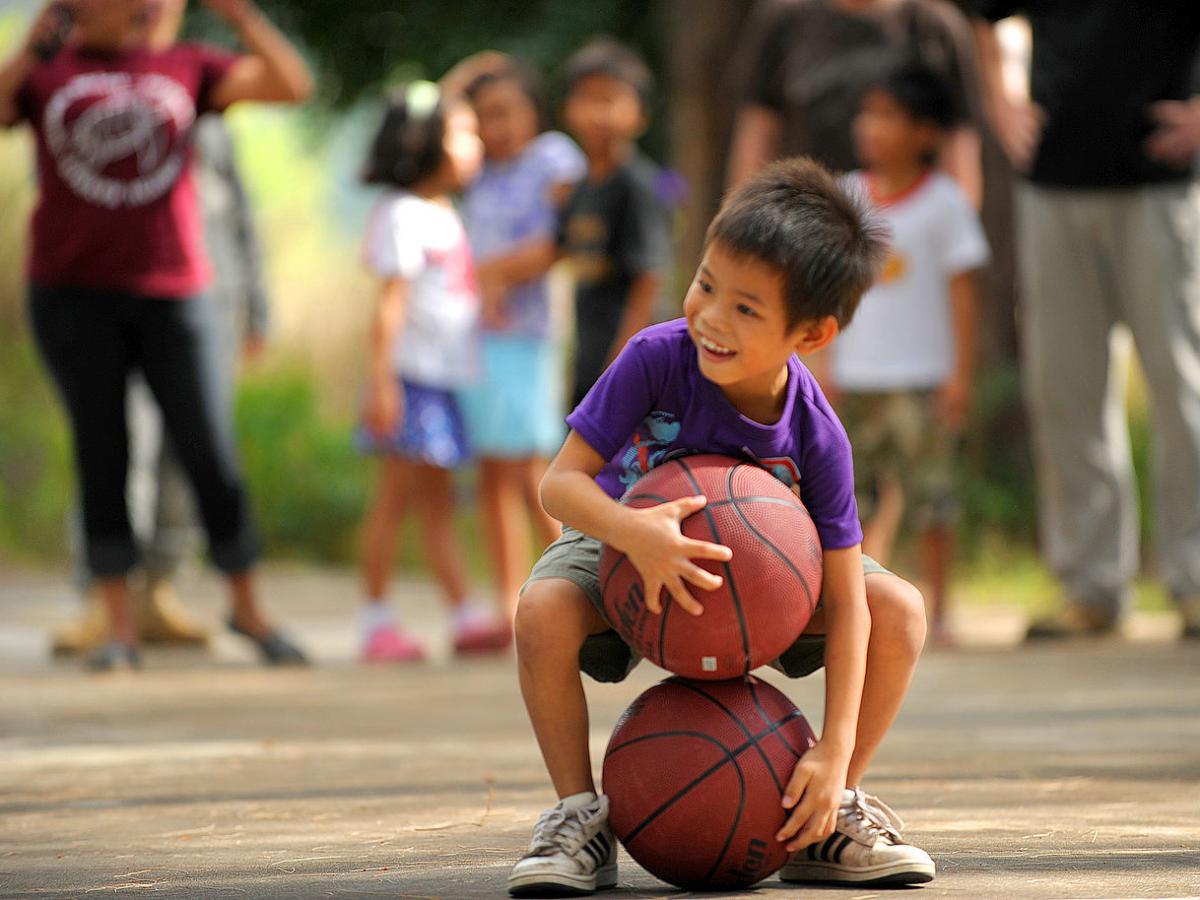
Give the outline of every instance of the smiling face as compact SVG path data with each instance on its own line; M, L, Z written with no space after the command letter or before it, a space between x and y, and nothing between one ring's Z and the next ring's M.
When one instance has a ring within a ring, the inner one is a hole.
M831 340L837 329L831 317L789 325L783 278L775 268L760 260L733 255L716 240L709 245L683 303L690 336L696 346L700 371L706 378L717 384L740 412L759 419L780 411L788 379L787 364L792 354L812 352Z

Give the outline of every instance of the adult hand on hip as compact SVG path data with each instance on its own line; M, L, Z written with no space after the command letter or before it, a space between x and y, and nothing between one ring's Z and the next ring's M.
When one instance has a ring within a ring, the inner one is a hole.
M1186 169L1200 151L1200 96L1186 101L1161 101L1150 106L1151 119L1156 123L1156 128L1145 141L1145 148L1148 156L1155 161L1165 165Z

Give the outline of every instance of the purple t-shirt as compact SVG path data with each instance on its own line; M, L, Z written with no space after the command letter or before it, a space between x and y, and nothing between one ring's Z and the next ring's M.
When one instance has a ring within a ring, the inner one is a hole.
M789 487L798 486L800 496L812 518L825 549L842 549L861 543L862 535L855 498L851 447L845 431L810 372L793 356L788 363L789 375L783 413L776 424L764 425L739 414L717 385L700 374L696 350L683 318L648 327L633 338L566 421L590 446L609 461L596 480L611 497L619 498L627 487L652 468L674 457L702 453L718 453L755 460Z

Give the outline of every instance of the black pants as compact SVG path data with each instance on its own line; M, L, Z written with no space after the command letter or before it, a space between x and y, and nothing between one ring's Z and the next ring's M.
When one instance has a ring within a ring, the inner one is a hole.
M211 298L163 299L110 291L31 285L29 303L34 336L62 396L71 423L76 466L81 490L87 563L94 577L122 576L139 561L126 503L128 444L125 403L127 380L132 371L140 370L162 411L166 432L190 480L215 564L229 574L248 570L259 556L259 544L239 469L230 418L221 398L213 341L218 339L211 325Z

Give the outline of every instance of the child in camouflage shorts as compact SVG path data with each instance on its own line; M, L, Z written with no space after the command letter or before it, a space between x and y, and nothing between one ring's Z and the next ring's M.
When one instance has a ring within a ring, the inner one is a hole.
M838 408L853 445L857 492L865 525L864 550L886 565L905 506L920 529L921 554L930 605L930 635L935 642L949 641L945 623L946 592L957 508L954 489L955 445L968 408L976 354L976 270L987 261L989 251L977 215L956 183L935 167L943 136L960 119L948 88L934 72L911 62L887 74L866 92L854 124L855 145L864 169L845 176L850 186L868 196L892 231L892 251L875 286L864 297L857 317L833 346L831 375Z

